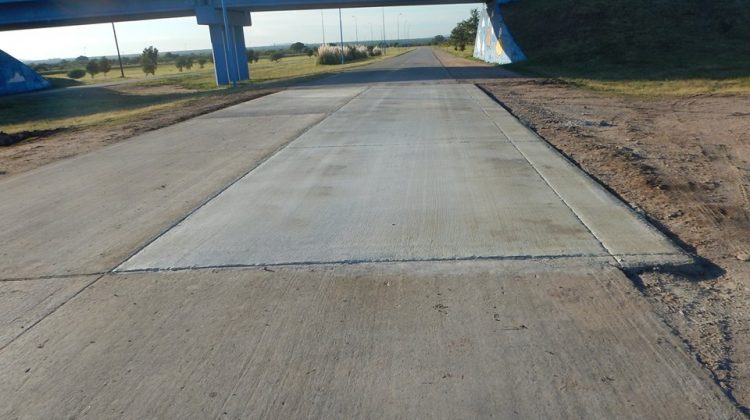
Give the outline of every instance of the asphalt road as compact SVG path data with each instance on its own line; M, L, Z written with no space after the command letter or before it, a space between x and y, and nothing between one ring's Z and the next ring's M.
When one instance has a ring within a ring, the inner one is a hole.
M502 70L478 65L445 69L430 49L419 49L409 54L239 105L129 140L111 147L0 181L0 372L0 418L342 418L585 417L732 418L740 415L623 274L622 269L689 264L691 259L648 223L557 153L473 85L462 82L464 75L503 76Z

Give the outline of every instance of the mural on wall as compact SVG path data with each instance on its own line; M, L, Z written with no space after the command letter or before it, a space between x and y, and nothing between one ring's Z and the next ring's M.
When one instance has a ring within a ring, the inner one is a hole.
M525 60L526 56L514 40L503 19L500 9L500 4L508 2L510 0L497 0L488 3L480 11L480 17L475 44L474 57L491 63L504 64Z
M42 89L49 87L50 83L35 71L13 57L1 50L0 51L0 95L4 95L24 92Z

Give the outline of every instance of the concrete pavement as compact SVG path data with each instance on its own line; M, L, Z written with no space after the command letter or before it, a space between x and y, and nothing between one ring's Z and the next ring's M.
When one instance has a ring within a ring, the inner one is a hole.
M535 136L477 88L452 79L428 48L395 59L240 105L130 140L109 148L0 181L0 306L6 314L0 327L1 418L59 418L437 417L585 417L734 418L740 414L649 308L618 267L687 264L691 260L651 226Z

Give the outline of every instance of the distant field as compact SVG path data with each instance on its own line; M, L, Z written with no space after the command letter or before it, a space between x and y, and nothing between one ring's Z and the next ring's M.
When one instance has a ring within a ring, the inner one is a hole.
M87 74L83 79L70 79L64 74L57 74L45 76L56 86L67 86L139 81L144 86L152 86L176 84L187 89L207 90L216 88L214 77L214 68L212 63L206 63L202 70L196 63L191 70L185 69L181 72L171 63L159 64L155 76L150 75L146 76L138 66L124 67L125 79L121 77L119 67L115 66L107 75L98 74L93 78ZM262 82L293 77L307 76L341 70L359 66L397 55L409 50L409 48L389 48L387 56L373 57L367 60L361 60L343 65L330 66L318 65L315 57L299 56L287 56L276 63L267 58L262 58L258 61L250 64L251 83Z
M314 58L302 57L287 57L276 63L266 59L250 64L251 82L243 82L235 89L215 86L213 70L207 63L206 69L180 72L172 66L160 66L156 75L147 77L133 69L125 75L130 77L124 84L102 87L86 87L48 90L36 93L0 98L0 131L11 133L30 131L87 128L97 126L107 126L141 120L154 113L172 109L190 110L208 102L220 104L225 102L230 104L236 101L235 96L241 97L254 90L268 88L268 82L289 83L319 74L336 72L350 68L366 65L404 53L411 48L390 48L387 56L375 57L342 65L327 66L317 65ZM111 71L108 78L93 78L94 82L111 82L123 80L113 76ZM58 80L70 80L65 77Z
M128 81L153 78L154 76L144 74L139 66L128 66L124 67L125 78L123 79L118 65L114 63L112 69L106 75L101 73L92 78L89 74L80 79L70 79L64 73L45 75L46 78L56 85L65 86L86 84L85 85L106 83L113 82ZM193 68L189 70L185 68L182 73L172 64L166 63L160 64L155 75L159 77L170 75L181 75L191 73L200 73L213 74L213 64L209 62L205 64L202 70L198 64L194 64Z
M386 56L372 57L366 60L360 60L342 65L317 65L315 57L299 56L285 57L277 63L265 58L250 64L251 82L241 82L242 86L282 79L311 76L319 74L334 72L369 64L398 55L410 50L412 48L389 48ZM216 88L213 71L208 72L204 71L181 74L179 78L147 78L138 84L144 86L177 85L187 89L205 90Z

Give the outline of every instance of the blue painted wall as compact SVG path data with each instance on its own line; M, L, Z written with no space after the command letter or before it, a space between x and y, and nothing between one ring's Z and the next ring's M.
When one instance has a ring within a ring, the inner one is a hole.
M24 64L0 49L0 95L5 95L19 93L48 88L51 84L40 75Z
M500 8L500 3L507 3L509 0L498 0L489 3L480 10L480 17L475 44L474 57L490 63L505 64L525 60L525 55L512 36L503 19Z

